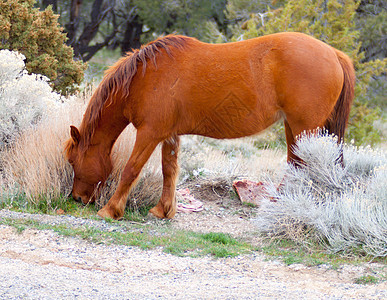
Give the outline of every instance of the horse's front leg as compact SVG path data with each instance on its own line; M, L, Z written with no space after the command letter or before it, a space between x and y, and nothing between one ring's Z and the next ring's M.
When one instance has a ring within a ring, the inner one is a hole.
M152 213L152 214L159 218L173 218L176 212L176 207L177 207L175 195L176 185L176 181L178 174L178 161L177 163L179 147L180 139L177 135L164 141L162 145L162 160L163 182L163 189L161 198L157 205L148 212Z
M116 191L112 197L102 209L98 211L98 216L105 218L121 219L123 217L127 201L127 198L129 193L140 173L143 167L160 141L160 140L153 138L149 131L139 130L136 136L136 141L131 155L125 167Z

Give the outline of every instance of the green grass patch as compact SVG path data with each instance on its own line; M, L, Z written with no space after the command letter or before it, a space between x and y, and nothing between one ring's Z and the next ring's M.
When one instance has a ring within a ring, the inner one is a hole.
M179 256L189 256L193 257L209 255L216 257L232 257L240 254L249 252L253 249L249 244L238 241L227 235L218 233L201 234L189 231L173 230L168 226L162 226L156 229L150 225L129 224L124 221L122 222L112 221L112 225L116 226L114 231L107 231L85 226L79 227L73 227L66 225L51 225L38 222L33 220L23 219L18 220L8 219L1 219L0 223L12 226L21 232L26 228L32 228L40 230L52 230L61 235L76 237L95 243L116 244L131 246L136 246L142 249L154 249L159 247L163 248L164 252Z
M238 242L229 235L228 234L220 233L215 233L211 232L209 233L203 234L202 237L205 240L211 242L215 244L232 245L236 245Z
M165 248L165 252L180 256L200 256L209 254L215 257L233 257L243 253L249 252L253 250L252 246L246 243L237 240L223 233L202 233L179 231L175 233L174 238L169 245Z
M355 283L358 284L368 285L369 284L375 284L379 282L379 278L376 277L371 275L366 275L359 277L354 280Z
M145 221L145 217L148 215L149 211L153 206L142 206L137 209L126 209L124 213L123 220L135 222L143 222Z
M248 202L243 202L242 205L249 208L257 208L258 206L256 204Z
M278 122L271 126L270 128L266 129L262 136L258 136L254 142L254 147L260 150L273 149L286 149L287 145L284 132L285 132L284 126L282 122Z
M27 199L24 193L17 193L10 196L4 197L0 199L0 209L7 209L19 212L29 213L36 214L47 214L51 215L62 214L68 214L72 215L76 217L89 217L95 215L96 211L93 205L87 205L85 206L77 202L62 195L55 197L51 197L43 195L38 197L32 201Z
M269 257L281 259L286 265L298 264L299 263L308 266L316 266L326 264L332 268L337 269L344 264L358 264L371 261L378 262L386 265L386 258L377 258L367 255L362 255L354 253L352 255L336 253L328 253L326 249L320 244L314 241L308 241L305 245L301 245L293 241L286 239L273 239L266 242L259 250Z

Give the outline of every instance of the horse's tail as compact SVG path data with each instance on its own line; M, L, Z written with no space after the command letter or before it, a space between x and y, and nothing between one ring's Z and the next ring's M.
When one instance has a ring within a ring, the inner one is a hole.
M325 127L330 134L334 134L338 137L338 141L341 142L343 141L345 130L348 122L350 110L353 100L354 96L355 78L355 72L353 64L351 60L347 55L342 52L335 49L337 57L339 61L343 71L344 75L344 80L342 89L340 95L330 116L326 122Z

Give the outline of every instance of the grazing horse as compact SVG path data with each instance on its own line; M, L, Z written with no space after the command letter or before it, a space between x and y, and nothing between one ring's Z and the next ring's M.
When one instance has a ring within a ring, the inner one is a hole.
M354 93L355 75L351 60L343 53L316 39L301 33L278 33L244 41L224 44L208 44L189 37L171 35L160 38L128 54L108 69L102 81L91 98L79 129L71 125L71 137L67 142L65 150L67 158L74 169L73 198L86 204L95 200L95 189L105 181L113 169L110 156L113 145L124 128L131 122L137 130L135 144L131 155L124 169L117 189L106 205L98 212L99 216L117 219L122 218L130 189L157 145L162 142L162 158L163 188L160 202L149 211L159 218L173 218L176 212L175 188L178 169L179 136L189 134L201 135L218 139L237 138L256 134L282 118L285 124L288 162L300 161L292 152L296 136L304 131L324 127L341 140L344 134Z

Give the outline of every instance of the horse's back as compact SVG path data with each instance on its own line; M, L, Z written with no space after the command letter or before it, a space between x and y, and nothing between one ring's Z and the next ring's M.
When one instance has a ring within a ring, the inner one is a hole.
M266 128L283 116L299 115L303 110L312 112L307 118L317 118L316 113L323 109L319 123L326 119L339 95L343 81L341 68L333 48L309 36L298 33L280 33L243 41L224 44L207 44L194 39L188 39L184 49L177 49L172 52L172 56L164 55L158 57L156 66L149 65L145 76L141 79L141 88L140 95L144 102L141 106L143 118L150 118L181 134L187 133L198 134L219 138L231 138L254 134ZM158 113L154 115L156 106Z

